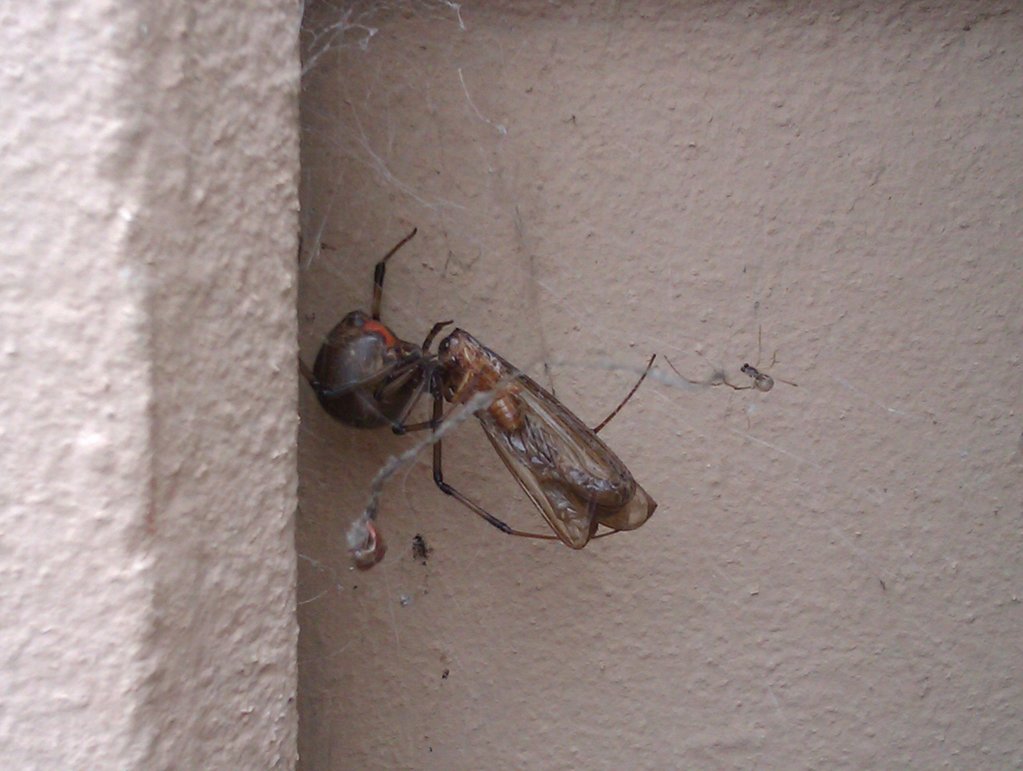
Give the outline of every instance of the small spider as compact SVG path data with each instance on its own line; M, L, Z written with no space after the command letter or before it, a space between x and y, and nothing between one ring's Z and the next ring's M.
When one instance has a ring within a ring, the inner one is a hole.
M736 390L747 390L752 388L766 393L774 387L775 379L770 375L758 369L762 350L762 327L758 326L758 354L756 366L745 362L739 370L753 380L752 385L742 386L737 386L725 380L724 383ZM772 356L771 364L767 368L772 368L777 362L777 349ZM778 378L778 381L798 388L794 382Z
M759 369L762 347L762 328L758 326L758 355L756 365L752 365L747 362L742 365L739 371L748 376L752 382L746 385L738 385L729 381L726 374L721 370L715 370L709 378L704 381L694 381L682 375L669 360L668 364L677 375L690 383L710 386L725 385L737 391L754 389L766 393L774 388L775 380L798 388L796 383L780 378L776 378ZM777 351L775 351L768 369L773 367L777 362Z

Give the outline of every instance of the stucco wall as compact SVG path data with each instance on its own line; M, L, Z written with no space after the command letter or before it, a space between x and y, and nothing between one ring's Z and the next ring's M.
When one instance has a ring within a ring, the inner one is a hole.
M293 3L164 4L93 1L6 5L0 12L0 245L3 376L0 380L0 502L0 754L5 768L286 768L295 765L295 656L293 515L295 508L294 260L297 247L297 8Z
M800 10L768 3L421 3L312 4L304 22L302 353L311 363L321 336L348 310L369 305L372 264L414 224L420 233L390 264L383 316L401 336L418 341L434 321L450 318L533 375L592 425L624 395L651 351L662 355L658 371L603 434L661 506L642 530L593 543L582 552L501 535L432 486L428 454L386 488L380 520L391 551L369 574L350 571L342 543L344 527L363 507L375 470L413 439L347 429L329 420L305 386L300 395L300 749L305 768L595 768L1008 767L1023 764L1021 646L1023 257L1023 12L1010 3L824 3ZM538 518L472 421L445 443L445 477L507 521L538 527ZM663 356L694 381L755 361L759 326L763 328L762 367L789 381L768 393L692 386L674 376ZM409 553L417 532L433 550L424 566Z

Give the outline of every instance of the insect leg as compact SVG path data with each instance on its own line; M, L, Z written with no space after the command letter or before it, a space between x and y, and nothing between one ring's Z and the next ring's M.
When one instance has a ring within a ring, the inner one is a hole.
M399 424L391 427L395 434L402 435L408 433L427 429L433 427L433 421L430 420L409 424Z
M728 380L726 376L714 385L725 385L735 391L750 390L755 389L756 385L737 385Z
M773 379L791 386L798 387L798 384L791 381L786 380L776 376L771 376ZM777 362L777 350L775 350L772 356L771 362L767 369L772 369Z
M442 441L438 438L433 447L433 475L435 483L442 492L453 497L487 522L498 529L507 534L522 537L546 540L559 540L556 535L530 533L514 529L465 496L460 492L444 481L442 469ZM433 418L430 422L435 429L440 423L443 416L443 398L438 388L434 385L434 401Z
M435 323L426 337L420 349L425 353L428 353L433 341L435 337L444 327L454 323L453 320L448 320Z
M334 398L358 389L381 383L381 388L385 387L391 383L395 377L405 374L409 370L420 364L421 357L417 357L405 359L391 363L373 375L359 380L350 382L339 388L328 388L318 381L313 373L299 357L299 370L319 398Z
M417 233L417 228L413 228L413 230L393 247L376 265L374 271L374 277L373 298L371 308L371 317L375 320L379 320L380 316L383 284L385 273L387 260L392 256Z
M434 424L433 420L423 421L418 423L406 424L406 420L428 387L432 389L436 364L435 360L430 360L418 364L426 369L426 373L415 394L407 403L400 414L391 425L392 431L397 435L403 435L409 432L432 428Z
M402 435L408 432L431 428L434 424L432 420L413 424L405 424L406 419L423 394L428 385L432 384L437 359L430 357L423 359L421 354L416 366L424 367L427 371L422 383L413 398L411 398L402 411L397 420L392 423L392 429L395 434ZM422 353L427 354L432 343L437 334L445 327L453 323L452 319L435 323L427 335L421 348Z
M681 378L688 383L701 386L713 387L724 385L736 391L749 390L756 388L756 385L736 385L729 380L724 370L717 369L712 373L710 377L702 381L696 381L685 377L666 357L666 360L673 371ZM744 363L744 367L749 367L750 365ZM753 374L748 377L754 378Z
M599 424L592 431L597 434L603 427L611 421L632 397L647 376L657 355L653 354L650 359L646 368L636 383L618 406Z

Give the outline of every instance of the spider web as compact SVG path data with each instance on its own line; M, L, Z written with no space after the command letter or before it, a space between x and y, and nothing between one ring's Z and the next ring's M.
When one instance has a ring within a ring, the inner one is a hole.
M650 641L612 661L600 651L580 657L601 672L616 665L645 680L644 695L657 699L655 668L679 666L660 657L689 616L741 625L733 645L697 628L688 632L695 650L723 645L735 661L760 645L774 650L778 669L749 675L757 688L724 693L749 705L749 714L719 719L742 742L765 747L759 726L800 737L794 664L783 651L802 643L786 631L800 612L776 599L804 594L816 610L844 605L907 635L952 634L921 612L907 611L894 626L875 604L934 575L951 586L964 563L921 535L963 509L1002 511L1005 466L959 465L969 424L940 383L914 376L956 351L966 359L951 381L965 383L1021 331L1017 322L991 337L939 339L928 326L969 301L917 287L915 277L933 272L919 245L938 255L976 248L957 231L928 242L929 221L909 219L893 238L870 240L891 201L913 194L903 183L912 146L857 139L837 150L825 142L829 117L813 111L814 99L841 101L841 85L796 77L771 62L721 58L710 42L738 23L727 10L623 12L614 5L581 13L551 3L549 25L526 21L544 4L476 6L440 2L308 3L303 28L303 142L300 277L300 355L311 364L321 338L349 309L368 309L373 264L414 225L420 234L389 263L382 319L403 338L418 341L436 320L450 318L524 370L592 425L623 396L654 351L662 356L651 377L603 435L661 505L648 525L578 554L508 539L460 509L432 486L428 448L384 486L379 522L391 550L369 574L350 570L343 534L365 505L374 475L413 440L333 424L303 387L299 521L302 707L344 737L318 740L306 717L306 742L345 743L365 761L373 744L390 743L397 764L430 754L438 766L472 764L450 746L454 730L437 711L466 715L481 701L505 704L482 680L452 695L459 673L491 670L497 682L517 682L511 650L530 666L529 682L548 676L552 628L567 617L597 638L622 632L565 600L565 585L589 590L623 613L645 607ZM509 524L535 526L538 520L471 420L444 440L445 477ZM1004 422L1021 407L1018 353L1000 370L1014 386L991 397L986 448L1000 447L1003 463L1023 463L1019 431ZM697 42L676 92L658 86L675 65L655 53L672 35L653 38L649 55L625 55L625 42L654 27ZM1008 319L1023 308L1003 291L1023 274L1020 257L1004 254L985 280L991 307ZM504 623L500 610L524 598L536 602L540 631L526 625L518 648L490 632ZM788 181L801 154L815 161L838 154L849 184L837 191L808 164L801 186ZM718 382L749 383L739 369L746 361L779 379L771 392L733 391ZM942 648L929 651L939 671L957 671L961 654ZM590 694L583 685L564 694L565 709L582 708ZM799 39L812 42L839 22L823 17ZM914 314L877 314L876 303L892 308L896 293ZM710 656L690 674L711 679L721 661ZM430 547L426 560L413 559L411 543L418 533ZM589 760L606 741L595 729L586 733ZM521 745L475 725L495 748ZM653 599L663 593L683 605L677 615ZM963 223L984 221L980 205L960 213ZM866 116L886 113L884 99L864 106ZM758 101L764 104L743 120L730 114ZM718 713L694 697L687 704L718 719ZM382 683L388 699L359 699ZM624 588L616 572L637 563ZM917 459L919 479L899 470ZM979 469L950 478L938 469ZM797 54L817 63L811 43ZM928 125L907 126L925 139Z

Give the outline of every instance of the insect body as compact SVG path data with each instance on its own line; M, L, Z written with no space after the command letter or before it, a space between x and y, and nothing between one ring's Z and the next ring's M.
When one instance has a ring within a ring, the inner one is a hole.
M547 391L466 332L458 328L441 342L438 350L440 390L435 395L435 416L439 411L439 399L462 403L479 391L495 391L493 401L475 413L490 441L510 472L562 542L573 548L582 549L601 525L612 531L635 529L648 520L657 504L638 484L625 465L597 435ZM439 440L435 445L435 479L443 491L453 495L479 514L481 509L442 481Z

